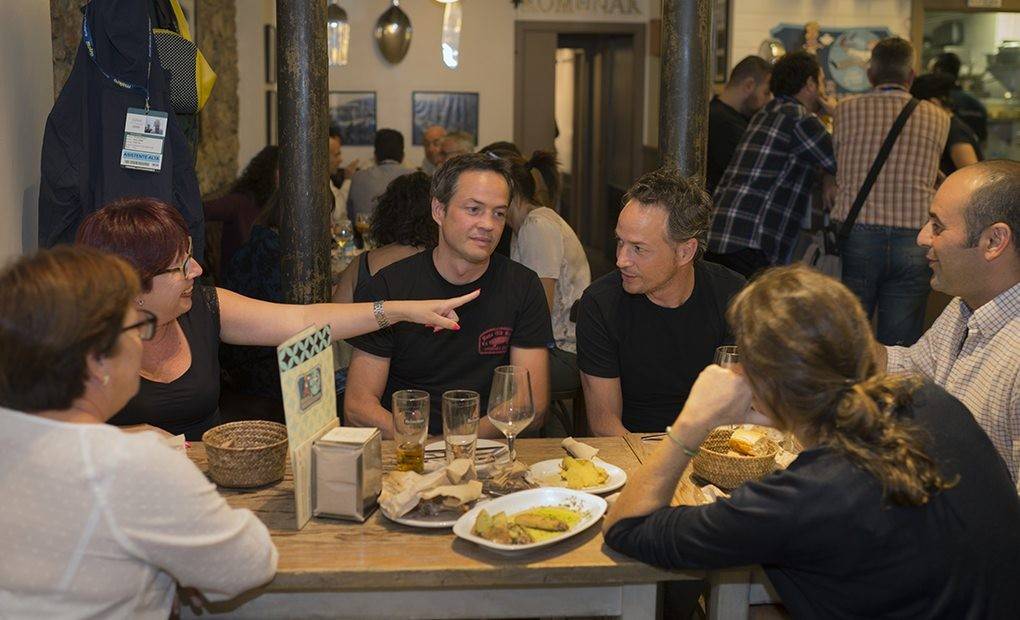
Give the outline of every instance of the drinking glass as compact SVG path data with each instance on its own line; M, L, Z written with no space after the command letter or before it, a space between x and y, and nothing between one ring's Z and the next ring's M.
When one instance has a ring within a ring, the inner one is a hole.
M428 431L430 400L429 394L422 390L400 390L393 393L393 413L394 435L396 446L396 470L401 471L413 471L424 474L424 446Z
M353 236L349 222L342 222L337 228L335 239L337 244L340 248L343 254L345 246L352 240Z
M370 249L370 242L369 238L370 222L368 215L360 213L356 214L355 223L355 227L357 231L361 236L366 249Z
M740 364L740 357L737 345L726 345L717 347L713 362L718 365L724 368L732 368Z
M442 419L446 453L446 462L451 464L454 460L464 458L474 460L477 441L477 433L480 415L480 396L478 392L467 390L452 390L444 393L442 400Z
M511 463L517 459L513 440L531 423L535 415L529 374L527 368L510 365L497 367L494 373L494 378L488 403L488 416L491 423L507 437Z

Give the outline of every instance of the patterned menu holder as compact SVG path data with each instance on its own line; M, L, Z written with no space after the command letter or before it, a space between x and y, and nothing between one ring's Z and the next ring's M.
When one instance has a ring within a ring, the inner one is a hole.
M338 425L334 376L333 354L331 346L331 329L328 325L322 328L309 327L277 347L278 359L288 438L288 446L294 482L296 525L300 531L312 516L311 476L311 450L313 441Z

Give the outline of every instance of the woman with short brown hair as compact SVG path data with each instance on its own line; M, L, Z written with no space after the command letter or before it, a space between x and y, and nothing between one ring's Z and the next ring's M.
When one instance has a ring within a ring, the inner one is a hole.
M139 394L110 422L117 425L147 423L192 440L200 440L203 432L218 424L219 379L218 343L276 346L311 325L330 325L333 340L360 335L402 321L425 324L436 329L459 329L455 308L477 297L478 291L452 300L398 301L352 304L283 305L256 300L222 289L197 284L202 268L192 256L191 243L184 221L174 208L152 198L127 198L112 203L87 217L78 231L78 242L118 254L133 264L139 272L142 286L134 304L157 315L158 325L153 340L144 344Z
M734 299L728 313L743 364L736 372L711 365L700 374L683 409L650 459L633 475L605 521L606 542L612 548L663 567L709 569L761 564L793 617L1011 617L1020 606L1020 508L1010 476L992 444L963 405L939 387L913 377L883 374L878 368L875 341L859 301L844 285L804 266L765 271ZM734 489L731 496L703 506L669 507L679 477L705 436L716 426L746 422L767 423L794 434L806 448L788 468Z
M105 423L137 393L144 344L155 332L156 316L134 305L140 282L133 268L117 257L90 248L65 246L19 259L0 273L0 495L4 504L0 514L0 615L7 617L110 617L167 618L179 584L198 589L210 600L225 600L267 581L275 574L277 555L264 525L250 511L230 509L194 464L151 432L128 434Z

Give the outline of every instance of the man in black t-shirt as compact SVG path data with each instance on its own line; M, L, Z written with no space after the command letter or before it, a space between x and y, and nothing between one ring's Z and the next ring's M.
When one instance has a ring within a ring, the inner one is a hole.
M699 372L712 362L716 347L733 342L723 315L730 298L744 286L744 278L722 266L701 260L712 209L711 198L692 180L664 168L641 177L628 192L616 228L618 269L591 284L580 300L577 334L578 360L590 426L594 435L609 436L633 432L661 431L676 419Z
M771 65L759 56L749 56L737 63L721 93L710 101L707 154L706 188L710 195L717 186L740 142L752 115L762 108L770 100L769 78L771 74Z
M347 424L379 427L387 439L394 435L390 408L393 392L403 389L423 389L431 395L430 434L442 433L441 406L443 391L466 388L479 392L484 415L495 368L509 364L529 369L535 413L531 428L540 428L548 402L548 347L554 342L549 311L542 286L534 271L493 252L503 230L507 212L516 190L508 162L483 154L467 154L452 158L439 167L432 179L432 214L439 227L438 246L381 269L354 301L445 298L446 292L482 290L478 299L457 309L460 329L436 332L425 326L401 323L348 341L355 348L349 370L344 407ZM479 428L479 437L501 437L500 432L483 416Z

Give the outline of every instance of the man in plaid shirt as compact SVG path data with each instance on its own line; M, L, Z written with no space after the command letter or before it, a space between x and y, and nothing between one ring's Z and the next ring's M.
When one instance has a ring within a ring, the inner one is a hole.
M948 137L950 116L929 101L922 101L914 110L899 135L846 241L840 248L843 261L842 280L860 299L869 317L877 312L877 339L884 344L912 345L922 333L931 274L922 250L915 243L916 234L924 224L935 190L941 156ZM839 223L844 220L894 121L911 98L909 88L913 80L913 50L909 42L897 37L880 40L872 51L867 74L875 90L841 101L834 114L834 142L838 167L836 196L831 218Z
M824 90L824 77L816 58L805 51L784 55L775 65L770 80L770 88L775 98L752 118L738 148L714 193L715 211L708 238L709 252L706 259L726 266L748 277L770 265L787 263L799 231L799 224L809 205L809 195L816 181L816 170L820 168L835 175L836 165L831 136L816 115L819 110L829 109Z
M1020 493L1020 201L1020 162L1000 160L973 164L954 173L942 184L932 202L928 220L916 238L933 272L931 287L955 297L921 339L911 347L882 347L880 353L886 353L888 370L917 372L938 384L966 405L1004 460Z

